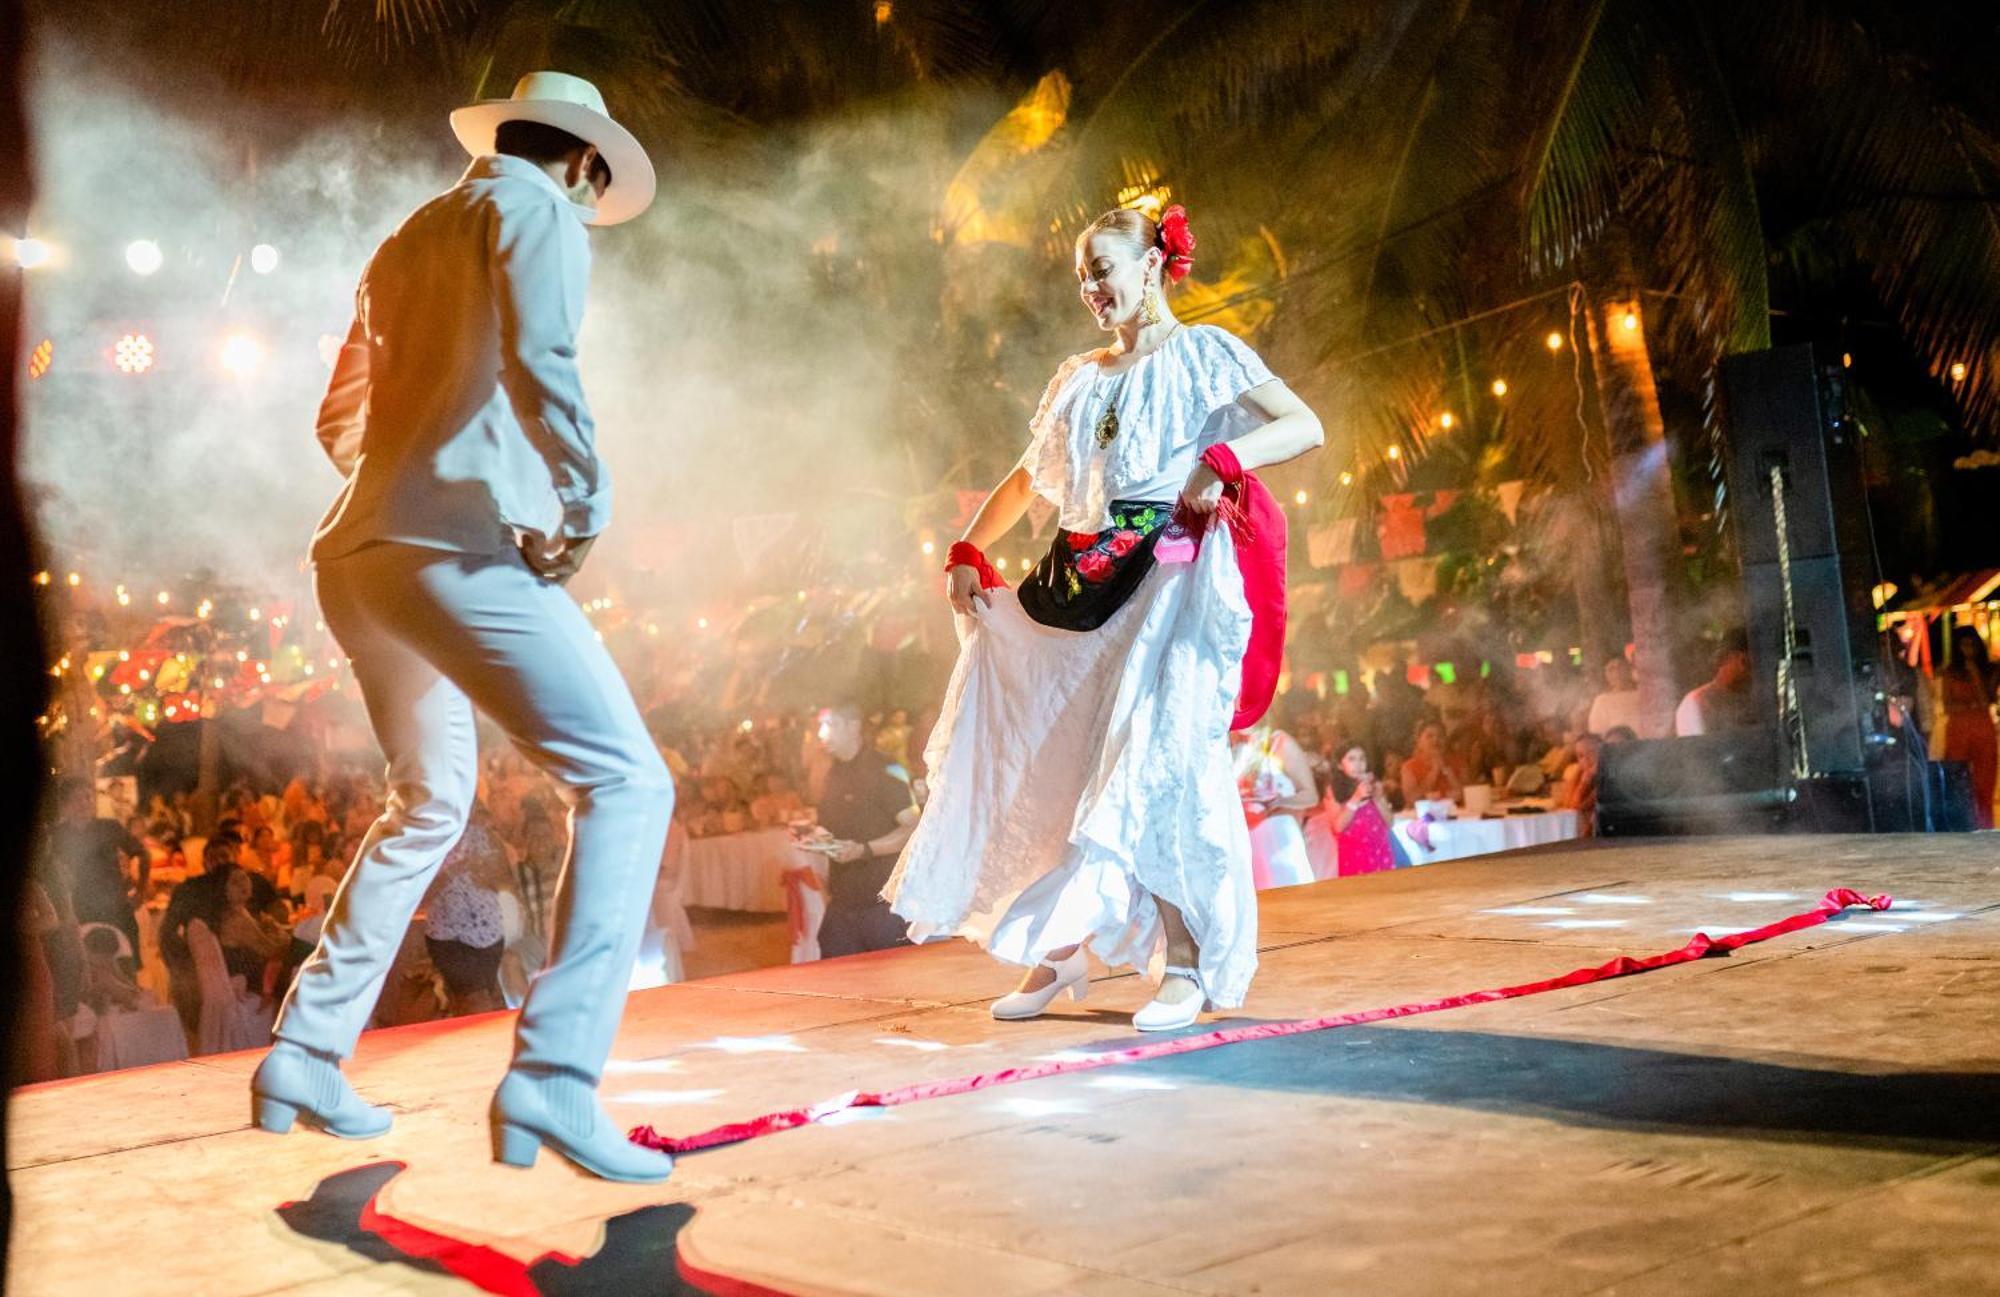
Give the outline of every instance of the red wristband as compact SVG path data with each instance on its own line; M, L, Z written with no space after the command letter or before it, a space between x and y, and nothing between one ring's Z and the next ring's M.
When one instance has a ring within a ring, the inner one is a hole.
M1201 454L1201 462L1207 465L1225 485L1234 486L1242 483L1244 471L1236 455L1227 443L1217 442Z
M981 550L969 542L961 540L954 543L949 547L945 567L947 571L956 566L971 566L978 574L981 587L987 589L1004 587L1006 583L990 564Z

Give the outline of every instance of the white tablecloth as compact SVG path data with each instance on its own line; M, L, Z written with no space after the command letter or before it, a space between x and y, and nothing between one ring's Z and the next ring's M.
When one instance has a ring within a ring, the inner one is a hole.
M788 867L812 857L795 846L788 829L766 829L692 839L688 848L687 875L681 901L688 906L759 912L785 912L788 906L781 876Z
M1413 817L1399 816L1392 827L1396 840L1411 864L1428 864L1574 839L1579 833L1577 812L1569 810L1554 811L1487 819L1457 819L1431 822L1428 827L1429 848L1418 842L1412 832L1416 822Z
M182 1060L188 1057L186 1040L178 1013L171 1007L150 1006L132 1010L107 1012L96 1017L96 1067L100 1071Z

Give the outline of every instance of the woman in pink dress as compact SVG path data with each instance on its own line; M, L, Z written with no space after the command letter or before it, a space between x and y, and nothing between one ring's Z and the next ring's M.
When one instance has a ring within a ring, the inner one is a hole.
M1343 754L1330 790L1331 826L1334 830L1339 876L1349 876L1392 869L1396 866L1389 822L1390 804L1371 770L1367 750L1359 745L1351 745Z

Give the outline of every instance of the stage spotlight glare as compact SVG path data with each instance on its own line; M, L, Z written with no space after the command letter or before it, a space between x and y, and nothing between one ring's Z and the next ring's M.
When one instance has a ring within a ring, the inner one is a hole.
M155 346L146 334L126 334L119 338L113 347L113 360L115 367L123 373L137 375L149 371L155 363Z
M52 249L45 241L33 238L20 238L12 240L12 258L17 266L23 269L32 269L48 264L52 255Z
M250 256L250 264L253 272L262 275L268 275L276 269L280 260L280 253L274 246L267 243L261 243L253 247Z
M247 334L237 333L229 336L225 341L220 353L220 360L224 369L238 378L245 378L251 375L259 368L265 357L265 349L261 343Z
M158 243L149 239L141 239L128 244L125 253L126 263L133 272L143 277L156 273L164 264L164 254Z

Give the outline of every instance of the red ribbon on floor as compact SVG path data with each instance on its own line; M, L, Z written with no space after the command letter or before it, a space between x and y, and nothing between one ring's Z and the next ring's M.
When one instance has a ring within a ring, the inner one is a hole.
M746 1141L811 1123L850 1108L889 1107L976 1091L1012 1083L1184 1054L1249 1041L1286 1037L1528 996L1651 971L1730 951L1824 923L1849 907L1862 906L1881 912L1893 903L1888 895L1865 896L1848 888L1830 890L1815 908L1758 928L1717 939L1699 932L1681 948L1640 958L1622 956L1597 966L1578 969L1551 979L1406 1004L1323 1017L1246 1025L1161 1040L1080 1058L1042 1062L993 1072L918 1084L881 1092L848 1092L811 1107L778 1112L682 1137L667 1136L646 1125L633 1128L628 1137L644 1147L680 1154Z

